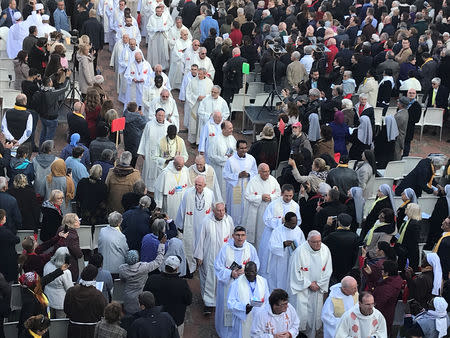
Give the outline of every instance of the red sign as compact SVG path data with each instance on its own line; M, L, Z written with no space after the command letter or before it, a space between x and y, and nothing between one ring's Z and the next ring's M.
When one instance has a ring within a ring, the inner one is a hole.
M118 118L113 120L111 126L111 132L114 132L124 130L125 126L125 117L121 117L123 118Z

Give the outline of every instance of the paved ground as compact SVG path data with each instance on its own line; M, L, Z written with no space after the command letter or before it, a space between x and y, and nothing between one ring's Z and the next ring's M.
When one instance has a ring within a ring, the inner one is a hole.
M200 294L200 290L198 276L196 275L193 279L188 281L194 295L192 305L188 310L186 317L184 338L203 338L216 337L214 326L214 317L204 318L202 311L203 306ZM413 141L411 149L411 156L424 156L430 153L437 152L446 154L450 154L450 144L444 141L450 137L449 129L447 127L443 133L443 142L439 142L439 136L433 136L429 134L425 134L421 142L418 141L419 135L418 129L416 131L415 140ZM114 72L109 66L110 53L107 49L100 52L99 57L99 65L105 80L104 88L108 96L115 103L115 107L118 111L122 111L123 107L117 100L115 84L115 76ZM55 146L59 152L66 144L66 134L67 126L62 123L58 128L55 138ZM180 115L180 127L181 131L180 136L186 140L187 134L183 132L186 128L182 126L183 116L183 105L178 99L178 90L172 93L177 102ZM189 157L188 166L192 163L197 151L188 145L190 144L186 141ZM233 122L236 130L241 130L241 125L240 112ZM236 139L245 137L250 142L252 137L235 132L234 135ZM147 50L143 44L141 47L145 55ZM138 168L142 167L142 161L138 161Z

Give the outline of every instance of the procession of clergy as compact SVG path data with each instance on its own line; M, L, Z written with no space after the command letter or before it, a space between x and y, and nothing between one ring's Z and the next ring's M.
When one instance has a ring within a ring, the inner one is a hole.
M181 232L189 274L199 271L201 290L206 315L215 309L215 326L219 337L297 337L300 331L313 338L323 322L325 337L347 337L356 326L359 330L350 336L359 337L387 337L385 319L379 311L373 308L373 296L363 293L358 302L357 283L352 277L347 277L333 288L322 314L324 294L328 292L329 281L332 273L332 258L329 250L321 241L321 233L312 231L305 237L300 227L302 223L299 206L293 199L294 187L288 184L281 187L275 178L271 176L269 166L263 163L257 166L254 157L247 153L248 143L234 138L228 105L221 96L221 87L213 85L214 69L204 49L197 40L192 41L189 31L176 16L176 9L171 15L162 0L146 1L141 9L143 31L139 31L135 17L138 9L131 1L127 5L131 8L132 18L124 18L125 1L101 0L97 12L101 18L112 54L110 65L116 69L118 98L125 106L134 100L149 120L143 132L138 151L144 158L142 177L149 191L154 193L156 205L173 220ZM188 142L198 145L199 154L195 159L195 164L188 168L184 165L188 158L185 143L179 136L167 137L169 125L175 125L179 131L179 116L175 100L171 96L171 89L180 89L180 100L185 101L183 125L188 126ZM47 24L39 10L35 10L30 18L39 30ZM148 44L147 61L139 47L141 36L145 36ZM363 311L359 304L369 304L369 310Z

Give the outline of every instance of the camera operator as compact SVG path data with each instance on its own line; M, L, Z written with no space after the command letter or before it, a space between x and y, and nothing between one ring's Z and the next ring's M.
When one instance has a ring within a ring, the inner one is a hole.
M64 94L69 86L69 79L71 75L71 71L69 70L59 69L57 75L58 80L64 79L63 83L57 90L55 87L52 78L44 78L42 88L33 95L32 104L32 108L37 111L41 119L42 129L40 136L39 146L41 146L44 141L53 139L54 137L58 122L57 120L59 113L61 101L64 99Z
M287 68L285 64L279 60L279 57L284 50L278 42L273 44L269 44L269 48L271 49L271 54L272 56L270 61L266 62L262 68L261 77L262 82L265 84L264 89L269 92L273 89L274 79L275 78L276 85L278 89L277 91L281 89L282 78L286 75L286 70Z
M39 117L38 113L33 109L32 104L32 99L34 94L41 88L42 82L41 76L35 68L31 68L26 79L22 81L21 87L22 89L22 93L26 95L27 99L27 103L26 108L31 114L33 118L33 124L32 133L30 137L32 149L33 152L38 151L38 147L36 146L34 137L37 124Z
M232 50L232 58L230 59L224 64L223 69L224 78L223 83L224 90L222 95L226 102L230 102L232 101L234 94L238 93L243 86L242 71L242 64L248 61L241 56L241 52L239 47L237 47Z

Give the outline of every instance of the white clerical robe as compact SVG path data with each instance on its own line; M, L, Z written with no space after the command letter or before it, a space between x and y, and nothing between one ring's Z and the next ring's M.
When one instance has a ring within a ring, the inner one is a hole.
M214 195L215 203L219 202L223 202L219 182L218 184L217 176L213 168L209 165L205 163L205 168L203 172L200 172L197 168L195 163L189 167L189 173L191 182L195 182L195 178L198 176L205 176L206 186L213 191Z
M324 338L334 338L336 332L337 326L343 314L350 309L356 304L358 303L358 294L356 291L355 295L346 295L342 292L341 287L341 282L330 287L330 292L326 300L322 309L321 317L323 324L323 330Z
M167 136L163 136L159 142L159 150L157 159L156 159L158 167L158 176L161 172L167 166L166 162L168 159L172 159L176 156L182 156L187 163L189 157L186 149L185 142L182 138L177 135L172 141Z
M179 115L177 106L176 102L173 98L169 96L168 100L162 100L160 96L153 99L150 103L149 108L149 112L155 112L159 108L163 108L165 112L165 116L169 123L174 125L177 127L177 131L179 131ZM149 118L151 119L154 118L154 114L150 114Z
M188 32L188 41L190 41L192 40L192 36L189 30L186 26L183 25L179 28L178 28L175 23L171 28L168 33L169 40L169 44L170 48L173 48L175 45L177 40L180 39L181 35L181 29L185 28ZM175 19L172 15L172 17L175 22ZM191 41L191 43L190 46L192 43Z
M10 59L16 58L19 51L22 50L23 40L29 35L28 27L25 22L19 21L14 24L10 27L8 32L7 47L7 54Z
M197 131L198 117L197 113L198 107L201 101L197 101L199 96L205 96L209 95L213 86L213 82L207 77L201 80L197 77L191 80L186 88L186 92L185 115L188 111L189 115L188 136L188 141L191 143L199 143L199 139L200 135Z
M193 64L197 64L199 69L201 68L205 68L207 72L207 77L211 78L209 79L214 79L215 74L215 70L213 65L209 57L205 55L204 60L200 58L199 54L194 54L193 59L192 57L191 65Z
M223 179L226 183L226 201L227 209L234 221L235 225L241 225L242 217L244 213L245 193L247 185L251 178L258 174L256 161L252 155L246 153L245 157L239 157L236 151L227 161L223 169ZM239 178L239 172L245 171L251 176L249 177Z
M37 11L32 11L31 13L24 22L28 28L31 26L36 26L38 30L38 33L42 25L42 18L41 14L38 14Z
M225 137L221 131L212 141L208 150L208 156L209 164L214 168L220 187L222 193L222 197L225 202L226 198L226 193L225 182L223 179L223 169L228 159L236 150L236 140L233 135L230 135Z
M296 248L305 242L305 238L302 230L297 226L293 229L288 228L283 224L274 229L271 235L269 242L270 256L269 255L268 270L269 276L268 280L270 289L272 291L277 288L286 290L287 288L289 277L289 264L295 248ZM283 243L288 240L293 241L293 247L284 247Z
M231 284L234 280L231 276L231 271L230 267L234 261L241 266L244 267L247 262L254 261L259 269L259 259L255 248L249 243L245 241L242 247L239 248L234 246L234 242L231 238L221 249L214 263L214 267L217 279L217 291L215 317L215 327L218 334L221 338L231 337L231 330L233 315L227 304L228 298L228 292Z
M200 102L197 113L198 117L198 133L202 133L201 132L205 124L207 124L210 118L214 112L218 111L222 113L223 120L227 120L230 114L227 102L220 96L215 99L210 95L208 95Z
M269 303L266 303L261 309L261 310L255 313L253 320L250 338L272 338L276 334L283 333L287 331L291 334L291 337L297 337L299 332L298 328L299 324L298 316L293 306L288 303L287 311L280 314L274 314Z
M162 0L158 1L152 0L142 0L141 11L141 22L142 36L147 36L147 27L150 17L155 14L155 10L157 6L162 5L160 4L164 5L164 11L168 10L167 9L167 8Z
M158 177L155 183L155 189L154 196L156 207L160 208L167 214L169 218L174 219L176 218L181 201L186 190L192 185L189 179L188 169L184 166L180 171L176 170L172 160Z
M194 187L189 187L183 197L176 217L175 223L180 230L182 230L182 238L186 257L190 273L192 273L197 269L196 261L194 258L194 249L196 248L197 242L200 236L202 222L206 215L211 214L214 201L214 194L209 188L205 187L201 195L199 195Z
M301 223L301 219L299 206L293 199L288 203L284 202L283 198L280 197L270 202L263 215L263 219L265 226L262 236L256 238L259 256L261 262L261 266L259 273L268 279L268 263L270 254L269 243L273 230L284 223L282 220L287 212L293 212L296 214L299 226Z
M187 48L192 45L192 41L190 39L184 40L182 38L178 38L173 44L171 47L170 65L169 74L169 78L172 85L174 89L179 89L181 86L183 78L184 64L184 53Z
M323 304L323 294L327 292L329 281L332 271L332 261L330 252L327 246L322 243L320 250L314 251L310 246L308 242L305 242L295 250L290 262L289 273L289 287L287 291L290 295L289 300L296 310L300 320L299 331L306 331L308 338L314 338L321 325L321 319L320 317ZM315 292L308 288L314 280L319 287L319 291Z
M159 150L159 140L167 134L167 128L170 124L166 119L163 123L159 123L155 118L154 120L147 122L142 135L137 153L145 157L143 166L142 175L141 175L149 192L155 192L154 184L157 177L157 157Z
M163 79L163 86L167 88L169 90L170 96L172 96L171 91L172 89L170 81L168 76L163 72L162 71L161 75ZM149 83L153 85L154 83L154 79L156 74L154 71L150 74L149 79Z
M254 244L258 241L256 240L261 237L265 227L264 219L263 217L265 210L269 203L279 197L281 193L280 185L274 177L270 175L267 180L263 180L260 175L256 175L248 182L244 196L245 201L244 204L244 213L241 224L245 225L247 232L247 240ZM266 194L270 195L271 200L267 202L262 200L262 194Z
M153 85L148 84L144 84L143 92L142 97L142 103L143 103L142 107L144 116L148 117L149 121L150 120L155 116L155 111L150 110L152 101L158 98L160 98L160 95L163 89L167 89L167 88L163 86L159 87L159 88Z
M186 74L190 72L190 68L193 63L195 56L198 56L199 50L199 48L196 50L193 49L192 44L190 47L185 50L184 57L184 74Z
M147 26L147 30L148 50L147 57L151 63L155 65L160 63L164 71L169 68L169 56L168 33L169 29L173 26L173 22L170 16L167 11L164 11L161 16L155 14L151 16L148 22Z
M184 75L180 89L179 98L180 101L185 101L186 99L186 89L189 83L194 77L190 71ZM183 115L185 115L184 120L184 124L187 128L189 119L188 118L186 122L186 114Z
M137 45L138 47L141 41L141 35L138 27L137 27L133 25L129 26L130 27L123 25L116 33L116 41L121 41L124 34L128 34L129 38L132 39L132 38L136 40Z
M119 68L120 68L119 64L119 60L122 53L125 48L129 49L128 44L124 44L122 41L118 41L114 46L111 56L110 61L110 67L114 67L115 74L116 78L116 90L118 95L119 93L121 88L121 84L123 81L123 73L120 73ZM124 94L126 91L126 87L124 87Z
M260 310L260 307L253 307L251 311L246 315L246 305L254 301L260 303L262 307L267 303L270 295L268 285L265 278L257 275L255 281L251 282L248 281L245 275L240 275L231 285L227 304L233 315L231 337L249 337L254 316L254 314Z
M213 117L211 116L207 123L202 128L200 133L200 137L198 149L199 152L203 152L205 157L206 162L209 163L208 156L208 147L212 139L217 135L221 134L221 125L223 121L222 119L217 125L214 121Z
M47 35L48 40L50 41L50 35L51 33L56 31L56 28L47 23L42 23L40 27L39 28L37 37L40 38L40 37L44 37Z
M374 308L371 315L366 316L361 313L359 307L359 303L356 303L351 309L344 313L338 325L335 336L337 338L345 338L350 337L361 338L365 337L378 338L384 338L388 337L386 322L384 317L380 311Z
M131 50L128 45L123 47L118 60L118 69L119 85L118 94L119 92L118 100L125 104L127 97L128 82L125 78L125 74L131 62L136 60L134 58L134 53L141 50L137 46L135 50ZM114 47L113 51L115 49L115 45Z
M99 18L99 22L102 23L104 30L104 41L105 43L109 43L109 33L110 29L109 24L109 19L110 15L107 13L112 11L113 0L99 0L97 8L97 17Z
M197 240L193 257L203 261L199 269L199 274L201 293L205 306L216 307L216 276L214 268L214 262L223 245L227 243L230 239L233 233L234 227L233 221L231 217L226 214L222 220L217 220L212 212L207 216L205 216L202 222L199 236Z
M139 63L135 60L130 62L124 76L127 81L127 92L125 101L124 105L126 106L129 102L133 101L137 103L138 107L143 105L142 95L144 83L148 82L148 77L151 70L151 65L147 61L143 60ZM143 81L141 82L134 82L136 81Z

